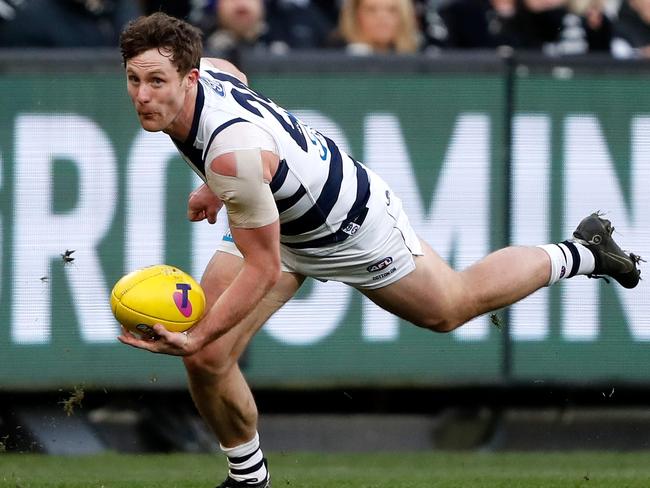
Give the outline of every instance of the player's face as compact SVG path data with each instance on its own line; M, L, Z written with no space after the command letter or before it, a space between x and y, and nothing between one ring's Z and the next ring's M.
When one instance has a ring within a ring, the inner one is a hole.
M126 68L128 93L133 103L142 127L146 130L153 132L157 131L174 132L182 122L182 113L185 106L187 95L192 84L187 75L182 77L171 62L165 51L161 52L157 49L151 49L127 61Z

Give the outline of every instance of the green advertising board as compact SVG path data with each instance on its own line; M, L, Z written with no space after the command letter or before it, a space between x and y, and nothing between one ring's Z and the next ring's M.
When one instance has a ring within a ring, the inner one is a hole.
M632 250L650 256L650 226L642 210L650 208L646 190L650 185L644 85L640 77L558 78L552 75L522 76L516 80L515 112L508 119L505 78L500 69L470 73L441 69L435 72L410 71L302 73L249 72L252 86L337 142L347 151L386 178L402 200L416 231L458 270L509 242L533 244L564 240L580 218L595 209L607 210ZM186 196L198 182L165 135L142 132L127 98L122 73L67 72L63 73L6 73L0 77L3 99L0 116L2 296L0 339L0 388L36 389L78 385L89 387L181 387L186 383L181 361L126 348L115 340L119 329L110 312L107 295L118 277L137 267L162 262L178 266L198 277L225 230L224 224L191 224L185 217ZM245 372L253 385L269 387L318 387L336 385L415 386L542 381L597 382L615 379L644 383L649 369L645 357L650 350L650 313L645 285L624 294L616 286L582 278L545 290L496 317L509 327L496 327L490 317L481 317L450 335L436 335L394 318L345 285L307 280L300 293L265 325L246 353ZM72 251L73 262L64 262L65 251Z
M516 192L512 199L520 202L522 215L519 220L525 222L528 215L538 215L548 239L558 241L566 237L580 217L593 210L605 212L615 225L617 237L628 250L649 256L650 244L650 192L650 94L648 90L648 74L641 71L623 74L607 74L607 68L596 74L567 72L565 68L542 73L522 74L517 81L515 126L522 131L536 129L536 143L521 148L523 166L532 163L543 169L535 185L541 194L526 197ZM522 380L536 379L575 382L598 380L614 384L618 381L648 382L650 370L650 294L646 281L632 291L597 280L574 280L555 287L536 299L538 303L520 307L521 325L513 333L512 376ZM522 179L530 176L522 169Z

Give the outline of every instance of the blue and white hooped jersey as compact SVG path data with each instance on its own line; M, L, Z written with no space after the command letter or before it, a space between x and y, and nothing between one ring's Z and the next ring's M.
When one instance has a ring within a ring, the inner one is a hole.
M302 122L287 111L248 87L234 76L211 67L205 69L201 68L194 117L188 140L184 142L173 141L188 164L205 180L205 158L215 137L219 132L236 123L251 123L263 129L273 137L279 152L280 164L270 184L279 213L281 244L296 250L307 249L317 253L317 248L336 247L360 229L368 211L367 205L370 194L369 172L364 166L340 150L334 142Z

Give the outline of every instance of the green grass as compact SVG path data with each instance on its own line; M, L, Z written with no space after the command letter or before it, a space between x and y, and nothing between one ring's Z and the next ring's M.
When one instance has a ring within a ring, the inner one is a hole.
M272 468L273 488L474 488L561 487L650 488L650 452L620 453L432 453L358 454L270 453L269 460ZM147 487L192 488L212 488L225 477L224 459L215 455L134 455L114 454L86 457L60 457L19 454L0 454L0 487L15 488L143 488Z

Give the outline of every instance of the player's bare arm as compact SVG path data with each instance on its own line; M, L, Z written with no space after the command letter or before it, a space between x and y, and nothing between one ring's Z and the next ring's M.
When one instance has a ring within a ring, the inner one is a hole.
M233 238L244 256L243 266L238 275L202 319L189 331L182 333L171 332L159 324L152 326L156 337L148 338L139 338L125 329L118 339L123 343L155 353L184 356L193 354L212 341L216 340L236 325L250 313L278 281L281 274L279 242L279 221L257 229L231 229Z
M247 150L223 154L213 160L208 171L210 188L226 204L233 238L244 259L242 268L234 280L197 325L185 333L170 332L159 324L152 327L157 336L153 339L139 338L125 330L119 339L123 343L157 353L176 355L191 355L229 331L250 313L278 281L281 274L278 215L268 183L278 163L278 157L269 151Z

